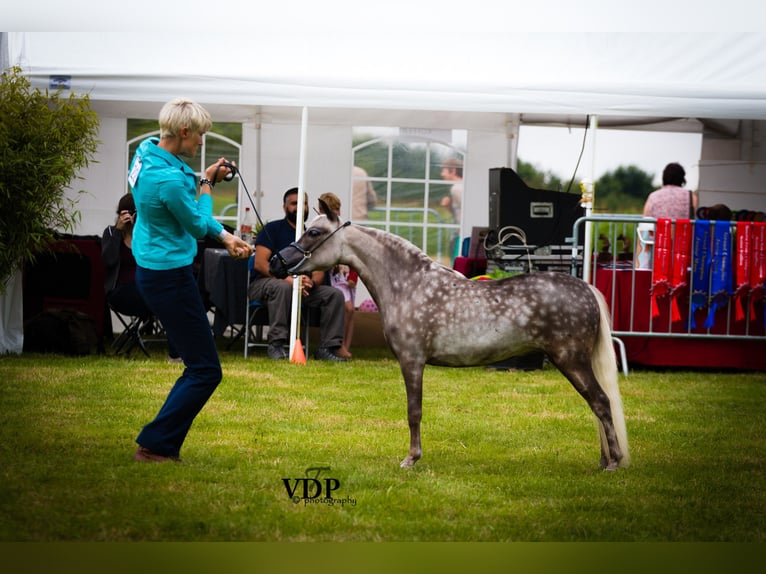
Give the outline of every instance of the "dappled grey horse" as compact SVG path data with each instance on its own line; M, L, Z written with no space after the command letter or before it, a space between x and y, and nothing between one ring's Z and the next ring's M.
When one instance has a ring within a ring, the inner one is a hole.
M422 455L420 435L423 372L426 364L456 367L485 365L534 351L543 351L586 401L597 418L601 443L600 467L610 470L629 465L629 457L622 403L617 382L617 367L605 300L596 289L579 279L564 273L530 273L493 281L473 281L435 262L415 246L398 236L379 230L342 223L336 215L321 215L310 222L301 238L272 257L271 273L283 277L331 267L337 263L346 263L358 272L380 310L383 331L388 344L399 362L406 388L411 449L400 465L411 468Z

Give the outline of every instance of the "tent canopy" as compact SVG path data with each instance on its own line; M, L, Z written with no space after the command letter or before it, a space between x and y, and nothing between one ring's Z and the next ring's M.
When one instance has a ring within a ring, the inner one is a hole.
M498 35L467 32L451 46L433 34L380 36L369 30L342 32L330 43L325 32L286 37L278 34L223 32L201 34L132 32L46 33L8 33L9 64L20 64L37 87L50 87L51 77L64 77L73 91L90 95L94 108L101 114L156 118L157 104L182 94L203 103L222 121L252 121L258 113L275 121L297 121L302 106L312 107L312 122L337 121L366 125L366 119L379 124L382 109L390 113L392 126L412 111L432 111L434 123L456 127L480 127L493 114L520 114L522 123L584 125L586 114L598 114L600 127L639 125L681 120L679 129L688 129L689 119L727 120L766 119L766 34L569 33L518 33Z

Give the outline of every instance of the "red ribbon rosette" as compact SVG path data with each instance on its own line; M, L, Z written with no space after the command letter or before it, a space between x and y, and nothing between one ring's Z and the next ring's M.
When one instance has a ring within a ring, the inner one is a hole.
M652 308L652 313L654 317L659 316L659 309L657 303L657 298L668 294L671 286L670 281L672 270L672 231L671 220L666 218L661 218L657 220L655 230L653 264L653 283L651 288Z
M755 310L754 306L755 302L764 298L764 281L766 281L766 222L753 222L752 247L752 258L750 278L751 308L753 316L755 316Z
M677 219L675 226L675 233L673 241L672 268L670 294L672 298L672 322L678 321L682 318L680 312L678 305L677 298L688 286L688 278L691 258L692 242L692 228L691 221L687 219Z
M735 280L735 291L733 295L735 302L735 320L740 321L745 317L743 301L747 296L750 290L752 254L752 245L753 225L751 222L739 221L736 226L736 257Z

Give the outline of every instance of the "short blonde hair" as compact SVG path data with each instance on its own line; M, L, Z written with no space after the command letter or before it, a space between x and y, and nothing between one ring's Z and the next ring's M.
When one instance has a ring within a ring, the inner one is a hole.
M202 134L210 130L212 126L212 120L210 114L200 105L186 98L175 98L164 105L159 114L160 138L177 137L182 127L187 127L194 133Z
M324 202L330 210L339 215L340 214L341 204L340 200L336 194L328 192L320 195L319 200ZM320 202L319 209L322 213L322 206Z

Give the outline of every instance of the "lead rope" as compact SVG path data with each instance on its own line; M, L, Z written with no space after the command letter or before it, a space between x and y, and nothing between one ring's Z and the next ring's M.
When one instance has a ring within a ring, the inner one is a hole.
M230 181L238 174L246 195L253 209L254 213L261 228L266 234L271 244L275 244L270 235L250 194L240 169L232 163L228 162L224 162L217 167L214 179L215 182L218 178L218 173L221 168L225 167L231 170L223 179L225 181ZM284 269L287 267L287 263L278 251L271 257L277 257Z

